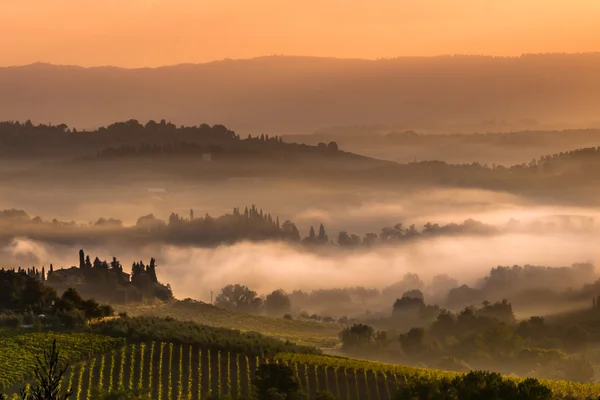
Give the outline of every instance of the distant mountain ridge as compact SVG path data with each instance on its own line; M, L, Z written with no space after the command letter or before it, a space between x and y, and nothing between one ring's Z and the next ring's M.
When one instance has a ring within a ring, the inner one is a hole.
M438 127L447 124L487 120L560 120L575 124L599 119L597 107L600 102L600 53L527 55L512 58L476 56L407 57L385 60L336 59L330 58L274 56L243 60L224 60L201 64L183 64L158 68L76 67L37 63L25 66L0 68L0 120L31 120L35 123L60 123L66 121L78 128L93 128L113 121L133 118L144 120L165 118L177 124L192 125L200 122L221 123L244 134L281 134L306 133L331 125L389 124L410 127Z

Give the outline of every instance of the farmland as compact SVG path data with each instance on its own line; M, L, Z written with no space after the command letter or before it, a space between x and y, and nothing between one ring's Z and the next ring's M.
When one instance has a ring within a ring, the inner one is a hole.
M343 357L282 353L266 358L212 350L196 346L159 342L151 342L125 345L91 357L73 365L68 371L61 384L62 390L71 388L77 400L88 399L99 391L124 390L148 390L152 398L160 400L183 399L197 399L229 396L236 398L249 395L251 391L251 382L259 363L282 363L291 367L303 390L312 394L327 391L340 399L392 399L403 382L416 378L437 379L453 377L456 373L349 359ZM553 381L542 381L546 386L550 387L556 399L576 398L582 399L600 396L600 385Z
M2 389L6 389L30 376L36 362L36 356L55 339L61 350L61 355L65 361L76 362L87 359L95 354L103 353L111 349L122 345L124 340L107 336L87 333L39 333L35 332L21 333L6 329L0 332L0 345L2 349L0 360L0 384Z
M338 334L341 329L340 325L306 321L292 320L247 314L219 308L205 303L186 301L178 301L173 303L154 306L115 306L115 311L124 312L131 316L136 316L140 315L162 317L171 317L185 321L192 321L199 324L245 331L252 331L282 340L288 340L301 345L309 345L324 348L333 348L339 344Z

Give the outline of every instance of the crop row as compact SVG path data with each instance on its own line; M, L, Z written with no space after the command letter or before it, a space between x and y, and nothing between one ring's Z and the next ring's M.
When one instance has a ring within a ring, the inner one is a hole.
M333 356L321 355L310 355L286 353L276 355L274 360L290 364L313 365L327 366L336 370L352 371L359 370L368 370L375 374L389 377L393 377L396 387L401 386L403 382L410 380L411 378L422 377L432 380L447 378L451 379L460 373L454 372L413 367ZM600 384L588 384L566 381L541 380L541 382L552 390L553 396L558 399L568 399L566 398L585 399L592 398L597 399L600 395ZM520 382L523 378L507 377L504 379L511 379Z
M62 383L62 389L72 388L74 400L89 400L96 390L107 391L119 389L139 389L150 390L152 399L161 400L183 399L198 400L226 396L235 397L248 394L251 389L251 382L260 363L282 363L290 366L305 392L311 393L330 391L337 399L362 400L375 400L392 399L403 382L415 377L425 377L432 380L454 377L457 373L417 368L337 357L281 353L270 359L207 350L199 347L169 343L154 342L128 345L91 358L70 368ZM600 396L600 385L580 384L572 382L544 381L552 390L556 399L572 398L583 399Z
M72 391L74 400L90 400L95 391L105 391L129 389L139 389L150 390L152 398L158 400L169 400L176 399L199 400L210 397L221 397L227 395L234 397L248 394L251 389L251 383L258 365L264 362L281 362L277 360L207 350L193 346L151 342L126 346L108 352L72 366L68 371L61 384L61 390L66 391L69 387ZM395 391L395 382L393 378L369 371L339 371L324 365L311 365L289 364L298 378L303 390L312 393L320 391L329 391L339 398L372 400L391 399Z
M17 383L22 382L31 376L36 364L36 356L41 356L55 338L61 351L61 358L66 361L77 362L90 358L95 354L102 354L124 344L123 340L101 335L86 333L35 333L17 334L16 335L0 334L0 378L0 389L5 390Z

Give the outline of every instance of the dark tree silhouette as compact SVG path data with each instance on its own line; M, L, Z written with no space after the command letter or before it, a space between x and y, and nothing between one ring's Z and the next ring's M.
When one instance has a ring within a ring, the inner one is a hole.
M274 291L270 294L266 296L264 304L265 311L270 315L280 317L287 313L291 312L291 303L289 298L287 294L281 289Z
M68 367L68 363L62 363L59 358L60 354L56 344L55 338L50 349L44 349L42 358L36 356L36 366L34 370L35 382L28 393L25 387L20 390L20 400L65 400L71 398L73 393L70 389L61 395L61 381ZM7 395L2 395L3 399L8 399Z
M246 312L252 312L257 311L261 304L257 298L257 292L250 290L247 286L236 284L232 284L224 287L215 299L215 305L219 307Z

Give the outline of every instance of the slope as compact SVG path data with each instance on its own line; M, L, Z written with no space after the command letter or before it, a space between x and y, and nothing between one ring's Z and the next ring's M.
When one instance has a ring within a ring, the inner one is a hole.
M131 316L145 316L170 317L185 321L192 321L199 324L260 333L264 335L304 345L309 345L324 348L332 348L337 346L339 341L337 336L342 327L335 324L329 324L307 321L292 320L247 314L224 309L205 303L186 300L161 305L149 306L115 306L116 312L125 312Z

